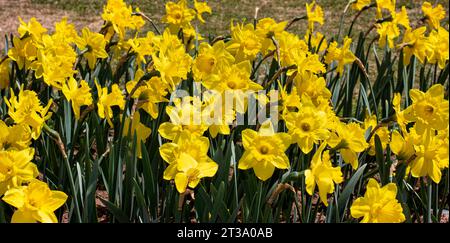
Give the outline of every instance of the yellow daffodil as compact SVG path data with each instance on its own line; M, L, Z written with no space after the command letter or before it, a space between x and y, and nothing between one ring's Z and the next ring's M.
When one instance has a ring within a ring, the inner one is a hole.
M127 43L130 47L132 52L136 55L136 62L138 63L142 63L146 64L147 62L145 58L148 56L151 56L154 52L153 44L154 34L153 32L148 32L146 37L129 39Z
M273 103L277 104L282 119L291 112L295 112L299 110L302 105L300 101L300 97L297 91L297 87L293 87L290 93L287 92L286 87L283 87L280 82L278 84L281 90L273 90L269 91L268 97L266 96L262 96L258 95L257 98L259 103L266 106L271 104L269 103Z
M310 169L305 170L305 176L306 190L309 195L313 195L316 183L319 189L319 195L322 202L328 207L327 194L334 192L334 184L340 184L343 180L343 176L340 167L333 167L331 163L330 158L329 151L324 151L327 143L323 142L315 153L311 161L311 165Z
M74 112L76 119L80 119L80 110L81 106L87 105L88 106L92 104L93 100L92 101L92 96L90 92L91 90L89 86L85 80L81 80L79 84L77 82L74 78L71 77L68 81L68 82L63 85L62 91L64 95L69 102L71 102Z
M313 32L314 28L314 23L318 23L321 25L323 25L324 21L324 14L322 9L321 6L320 6L313 1L311 4L306 3L306 9L308 21L308 31Z
M200 81L210 79L214 79L217 75L220 69L229 66L235 62L235 58L226 50L226 46L223 41L219 41L210 46L207 42L202 42L199 46L199 52L197 56L194 60L192 67L193 74L196 81Z
M250 79L251 71L252 67L250 61L242 61L242 62L229 66L225 66L219 71L218 78L205 80L202 84L207 88L215 91L221 93L219 94L224 94L224 99L233 98L236 102L236 112L244 113L247 109L247 102L249 93L255 93L263 88L262 86L254 82ZM227 97L228 95L233 97Z
M201 136L208 128L208 126L202 123L201 105L198 97L186 97L182 100L176 98L174 101L175 106L166 106L166 112L170 118L170 122L165 122L160 125L158 131L163 138L175 141L178 140L179 136L185 131L197 136Z
M413 156L415 152L414 147L414 136L410 134L404 134L404 138L398 131L393 131L391 135L391 140L389 144L391 151L395 154L396 154L398 160L405 160L405 161L409 159Z
M330 65L333 61L337 61L337 72L341 74L343 74L344 69L344 65L353 63L356 59L355 55L354 55L350 49L350 45L352 41L352 39L348 37L345 37L343 46L340 48L336 47L339 45L335 41L330 44L327 50L327 53L325 57L325 62Z
M37 177L39 173L36 165L30 161L34 158L34 148L28 148L20 151L14 150L4 151L0 151L0 196L4 194L9 189L21 186L22 184L30 181Z
M384 21L383 23L377 24L376 24L378 35L379 33L379 43L380 47L385 47L387 41L389 48L393 48L394 46L394 41L399 35L400 37L400 30L398 26L399 24L407 29L410 29L409 18L407 14L406 8L403 6L401 11L396 13L397 12L392 12L392 21Z
M261 39L255 29L253 24L243 24L245 23L239 24L238 22L235 26L232 22L231 25L231 40L227 44L227 49L235 58L237 63L246 60L253 61L258 53L261 51L262 47Z
M70 43L74 43L79 37L77 33L77 31L74 25L67 22L67 17L63 17L61 21L56 23L55 24L55 31L54 36L58 39L62 40L63 42Z
M22 68L28 69L30 66L31 62L35 60L37 56L37 49L35 45L30 37L27 37L22 39L17 37L13 37L13 42L14 46L8 50L8 57L12 60L16 62L20 70L24 69Z
M396 0L376 0L377 10L377 19L381 19L382 17L382 10L385 9L389 11L391 13L395 12L396 4Z
M353 169L358 169L358 154L356 153L362 152L369 146L365 140L364 131L358 124L352 122L348 124L338 123L335 128L335 132L331 133L327 141L330 146L335 150L338 150L340 153L344 162L351 164Z
M22 124L18 124L11 126L7 126L4 122L0 120L0 151L5 150L23 150L28 148L31 143L31 130L29 126Z
M10 81L9 82L10 76L10 60L11 59L7 58L2 62L0 64L0 90L6 89L9 85Z
M299 54L305 56L305 54L308 50L308 46L306 42L298 37L299 36L294 34L284 31L275 37L278 42L280 51L280 61L282 66L290 66L297 63L294 61ZM275 55L276 60L278 60L278 55Z
M13 119L16 124L24 124L30 126L32 130L32 138L36 140L40 136L42 127L44 126L45 121L51 118L52 112L48 112L52 103L52 99L50 99L46 107L43 107L37 95L34 91L28 90L23 90L23 86L22 86L17 97L11 89L11 97L8 101L4 96L4 100L9 109L8 114Z
M175 142L163 144L159 149L162 159L170 165L165 170L163 176L164 180L170 180L175 179L175 183L178 191L182 194L186 189L187 184L192 188L196 187L201 177L213 177L219 167L207 154L209 147L209 142L208 138L194 135L188 132L184 132L180 134L179 139Z
M242 133L242 141L245 151L238 163L238 168L243 170L252 169L253 167L255 174L260 180L265 181L273 175L275 168L282 169L288 169L290 166L289 160L285 152L291 143L291 139L289 135L285 133L276 133L271 121L267 119L261 126L258 132L250 129L245 129Z
M318 74L326 71L325 66L320 60L319 58L320 58L318 54L313 54L309 52L300 52L298 53L299 54L294 56L294 63L297 67L296 71L301 75L305 72L310 72L316 74ZM288 72L288 76L292 73ZM291 70L293 74L293 72L295 70Z
M356 0L356 1L352 3L352 8L357 10L358 11L362 10L365 7L369 6L371 4L371 0Z
M162 22L177 26L177 27L182 28L186 26L188 24L195 18L196 14L196 12L192 9L188 8L187 4L185 0L181 0L177 3L173 2L170 1L166 3L165 7L166 11L166 15L162 18Z
M297 75L294 80L298 91L301 94L306 94L312 101L314 105L318 105L320 102L320 100L329 100L331 97L331 93L327 87L326 81L323 77L319 77L311 72L305 72L305 73Z
M90 69L94 69L96 62L98 58L107 58L108 55L105 49L106 41L105 37L101 34L92 32L86 27L82 31L82 35L77 41L77 45L80 50L88 50L82 55L87 59Z
M410 164L411 170L411 175L414 177L420 177L429 176L433 182L438 183L441 181L442 172L440 171L449 167L449 149L446 145L444 141L440 139L430 131L426 131L422 136L421 139L417 139L416 143L414 145L416 157Z
M187 156L186 157L182 156L185 158L179 160L177 164L177 168L178 172L176 174L174 179L176 187L179 193L184 193L187 187L194 188L196 187L202 178L207 177L213 177L216 173L218 169L218 164L214 162L202 162L200 163L191 157Z
M73 68L76 61L77 55L70 43L65 42L60 36L52 35L53 36L45 35L42 38L42 43L38 45L37 60L32 63L31 67L35 72L35 78L43 78L44 82L48 85L60 90L65 81L76 73Z
M293 142L296 142L303 153L308 154L313 148L314 144L319 144L319 142L323 140L328 138L329 132L326 127L327 121L327 117L325 112L319 110L312 104L311 100L303 96L301 100L306 100L308 101L303 101L299 111L297 112L291 112L285 115L285 119L289 134L291 135Z
M14 223L34 223L38 222L45 223L57 223L58 221L54 212L56 210L62 206L66 201L68 197L64 192L54 190L50 190L47 184L34 179L28 186L23 186L8 190L3 197L3 201L17 208L12 217L11 222Z
M396 200L397 193L397 187L394 183L390 183L382 187L381 188L375 179L371 178L368 182L364 196L356 199L353 203L350 209L352 218L363 218L360 223L400 223L406 221L401 204Z
M194 1L194 6L195 10L197 13L197 18L201 23L205 23L205 21L202 16L203 13L207 13L211 14L212 12L211 8L208 6L207 2L199 2L195 0Z
M230 127L235 119L236 115L234 109L225 107L225 103L213 93L207 93L203 94L202 115L202 123L205 122L208 127L211 137L215 138L219 133L225 135L230 135Z
M260 38L262 43L262 47L261 50L263 54L265 54L269 51L275 50L276 48L272 39L273 38L277 38L284 30L287 25L287 21L285 21L277 23L274 19L270 18L265 18L258 20L256 27L256 32Z
M135 135L137 139L136 147L137 153L138 158L142 158L142 149L141 142L145 143L145 142L150 135L151 133L151 129L147 127L143 124L140 121L140 114L139 112L135 112L133 116L133 118L129 117L126 118L123 127L123 136L128 136L130 133L131 135L130 139L132 140Z
M158 104L162 102L167 102L168 100L164 97L167 95L169 87L165 82L162 82L161 78L154 76L136 89L131 98L138 99L137 107L141 108L145 111L155 120L158 116ZM128 93L131 93L132 91L138 83L140 79L145 73L140 69L138 69L135 74L135 79L126 83L126 89Z
M430 53L427 57L428 62L432 64L436 64L437 63L440 69L444 69L446 64L449 59L449 33L446 29L442 27L438 27L437 30L433 30L430 34L428 38L430 43L432 47L432 49Z
M445 18L446 14L444 7L440 4L439 4L435 7L430 3L426 1L422 5L422 10L427 21L432 28L437 29L440 27L440 21Z
M113 124L111 120L113 116L112 106L118 106L122 111L124 108L126 103L122 92L117 84L113 84L111 88L111 93L108 94L108 87L101 87L96 80L96 84L98 95L98 100L97 104L98 112L99 117L103 119L106 118L108 123L112 128Z
M190 70L192 62L192 57L186 52L184 46L178 41L180 40L175 41L165 42L165 40L169 40L173 38L169 36L177 37L172 35L166 30L163 35L162 42L159 47L159 51L158 55L152 55L154 63L155 69L160 72L160 74L162 81L170 85L171 90L174 90L176 86L180 83L182 79L186 79L187 75Z
M405 65L409 65L411 57L414 55L421 63L425 63L424 62L427 56L432 50L432 46L428 39L425 35L426 27L420 27L414 30L407 29L404 34L402 42L404 42L400 45L404 45L403 50L404 57L403 60Z
M311 35L312 34L308 31L305 36L304 40L306 41L304 42L309 42L312 48L315 48L317 53L321 52L327 49L328 45L327 41L324 35L320 32L315 32Z
M389 145L389 131L387 127L385 126L380 126L374 133L369 142L369 149L368 154L374 157L375 153L375 135L378 135L379 138L382 146L382 150L386 149L388 143ZM375 114L374 114L370 116L367 115L364 121L364 127L365 131L368 131L369 127L370 128L372 132L377 126L378 125L377 120L377 118Z
M19 16L20 25L18 29L18 34L19 32L20 37L24 37L27 33L28 34L36 41L40 41L41 38L43 34L47 33L47 29L42 26L36 19L37 18L32 17L28 23L25 23Z
M416 123L416 129L418 134L423 134L427 129L431 128L437 130L442 130L448 127L449 119L449 101L444 99L444 87L440 84L435 84L426 91L425 93L417 89L411 89L409 92L412 104L403 111L405 117L408 121Z
M403 132L406 132L406 128L407 122L404 116L404 111L401 110L401 102L402 98L400 94L401 93L395 93L394 96L392 103L395 111L395 115L397 123L400 127Z
M139 30L145 23L142 17L140 16L133 15L133 11L131 6L127 6L123 0L108 0L106 5L105 5L103 10L102 17L107 22L112 24L114 31L118 34L120 39L123 39L125 36L125 32L127 28L134 30ZM138 9L135 10L138 11Z

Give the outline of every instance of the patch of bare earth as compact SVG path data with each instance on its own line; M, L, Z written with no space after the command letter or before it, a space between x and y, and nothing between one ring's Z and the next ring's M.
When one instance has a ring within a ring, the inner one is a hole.
M103 22L100 16L92 16L86 15L80 16L79 14L69 11L52 8L48 6L40 4L34 4L29 1L31 0L0 0L0 17L1 21L0 26L0 53L4 51L5 42L4 35L17 34L17 29L20 24L18 17L20 17L26 22L33 17L34 17L46 28L51 32L54 30L54 23L60 21L63 17L67 17L69 22L74 24L78 30L79 30L85 26L89 27L91 30L96 31L100 29L103 23Z

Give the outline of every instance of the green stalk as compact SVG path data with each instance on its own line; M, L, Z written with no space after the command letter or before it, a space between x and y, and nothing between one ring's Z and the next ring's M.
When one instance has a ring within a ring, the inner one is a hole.
M432 184L430 181L428 184L428 196L427 213L427 223L432 223L431 215L432 199ZM430 179L432 178L427 178Z
M67 156L64 160L64 164L67 170L69 177L69 182L71 189L71 190L73 193L73 200L75 208L76 217L79 223L82 223L81 215L78 203L78 199L77 192L76 192L74 180L72 172L70 168L70 164L68 159Z
M259 181L260 186L259 189L259 194L257 210L256 221L255 223L257 223L259 219L259 215L261 208L260 209L261 205L262 195L262 190L263 182L261 181Z
M58 146L64 159L64 165L66 168L67 172L69 176L69 182L71 190L73 194L73 198L76 216L79 223L83 222L82 221L81 215L78 203L78 198L77 193L75 189L75 185L73 176L67 154L66 155L65 149L60 136L58 132L52 129L46 124L44 123L43 129L54 139Z

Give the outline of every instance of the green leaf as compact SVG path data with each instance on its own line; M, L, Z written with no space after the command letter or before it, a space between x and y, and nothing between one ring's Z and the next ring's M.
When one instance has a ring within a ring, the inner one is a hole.
M340 215L341 213L341 218L343 218L343 214L347 207L350 198L354 191L356 185L359 181L367 165L368 164L364 164L358 169L348 182L340 195L338 199L339 211Z
M128 220L127 214L114 204L107 200L100 198L99 198L106 206L111 214L112 214L119 223L130 223L129 218Z

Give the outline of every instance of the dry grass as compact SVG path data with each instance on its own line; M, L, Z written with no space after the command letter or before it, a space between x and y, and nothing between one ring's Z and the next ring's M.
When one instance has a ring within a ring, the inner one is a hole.
M15 33L19 22L17 17L21 16L25 21L34 16L46 27L52 30L54 21L59 21L63 16L68 16L69 20L79 28L86 25L93 30L99 29L102 24L101 16L102 8L106 0L31 0L0 0L0 13L0 17L3 21L0 27L0 35ZM206 17L208 24L196 26L200 32L213 35L225 35L229 33L230 22L234 20L252 22L255 15L256 8L258 8L258 18L271 17L279 21L286 20L305 15L305 4L311 0L212 0L208 1L213 10L212 15ZM325 22L323 26L318 26L316 30L326 33L327 38L335 37L338 32L341 17L348 0L315 0L323 7L325 14ZM152 19L160 20L164 13L165 0L135 0L126 2L132 2L133 7L138 7ZM374 11L371 9L359 17L352 34L354 38L360 31L366 31L374 23ZM398 6L406 5L412 23L416 23L421 14L420 5L423 1L407 0L398 0ZM348 27L356 13L354 10L350 10L344 19L344 28L340 36L346 35ZM304 34L306 27L306 21L299 21L290 30L300 35ZM445 6L448 14L448 2L440 0ZM3 51L4 41L0 41L0 47ZM374 30L369 37L375 37ZM163 27L159 21L154 21L159 23L159 28ZM449 22L447 17L445 21Z

